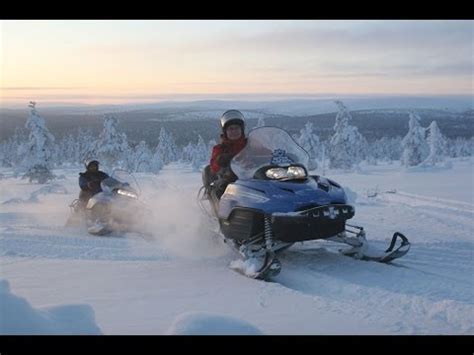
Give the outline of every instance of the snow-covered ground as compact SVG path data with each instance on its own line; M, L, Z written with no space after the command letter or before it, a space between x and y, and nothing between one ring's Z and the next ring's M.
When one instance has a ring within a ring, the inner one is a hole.
M305 242L294 246L281 255L282 271L272 283L249 279L227 268L238 257L208 232L195 200L202 176L184 165L173 164L166 167L157 175L137 174L143 198L155 210L151 237L130 233L108 237L92 237L79 228L64 228L69 213L68 204L78 195L77 170L54 171L65 178L46 185L37 185L12 177L9 170L0 171L4 177L0 182L0 317L0 333L113 334L474 334L474 159L452 161L452 169L405 171L397 164L362 167L358 174L329 171L325 175L345 186L357 210L352 223L364 226L375 247L385 248L395 230L404 233L412 243L410 253L390 265L355 260L336 253L339 246L326 241ZM19 322L16 314L27 314Z

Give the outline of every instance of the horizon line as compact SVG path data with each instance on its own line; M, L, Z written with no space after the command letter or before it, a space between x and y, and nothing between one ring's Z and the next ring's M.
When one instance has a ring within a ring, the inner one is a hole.
M16 106L26 105L31 101L36 101L37 103L49 105L70 105L93 106L112 106L149 104L189 100L183 102L216 101L224 101L228 100L248 102L265 99L272 101L280 99L309 100L312 98L319 99L338 99L342 97L349 98L369 98L373 97L392 98L400 97L405 98L432 98L437 97L474 99L474 95L463 93L399 93L396 92L392 93L218 93L214 94L186 93L175 93L140 95L78 95L65 97L47 98L41 99L41 98L5 97L0 97L0 107ZM106 100L121 101L106 103L91 103L90 100Z

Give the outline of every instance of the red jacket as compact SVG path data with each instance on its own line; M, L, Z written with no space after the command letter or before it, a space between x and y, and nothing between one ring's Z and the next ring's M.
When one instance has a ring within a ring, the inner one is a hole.
M212 152L210 164L212 173L216 174L222 167L228 167L230 162L231 158L238 154L245 146L248 140L244 137L242 137L237 140L230 140L223 137L221 143L214 146Z

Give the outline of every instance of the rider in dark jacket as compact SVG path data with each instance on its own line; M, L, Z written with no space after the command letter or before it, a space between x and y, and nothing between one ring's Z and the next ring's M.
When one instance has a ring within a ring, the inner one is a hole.
M79 196L80 209L84 209L87 204L88 200L94 195L102 191L100 183L105 179L109 177L109 175L99 170L99 162L96 160L89 160L85 162L86 171L82 173L79 173L79 185L81 189Z

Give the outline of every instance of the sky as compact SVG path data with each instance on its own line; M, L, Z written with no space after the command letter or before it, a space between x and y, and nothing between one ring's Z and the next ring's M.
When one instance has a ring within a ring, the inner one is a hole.
M174 98L217 98L235 95L264 96L401 94L408 95L473 95L473 56L474 21L442 20L194 20L1 20L0 25L0 103L4 105L32 100L91 104L145 102Z

